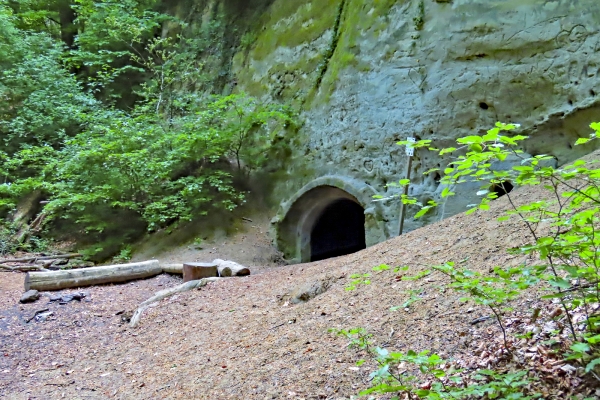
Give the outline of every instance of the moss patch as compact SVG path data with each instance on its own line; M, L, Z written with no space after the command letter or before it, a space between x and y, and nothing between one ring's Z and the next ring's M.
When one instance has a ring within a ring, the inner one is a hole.
M262 31L257 36L256 45L252 53L252 57L257 60L263 60L278 47L294 47L304 43L309 43L317 39L333 26L338 5L340 0L323 0L307 2L303 0L279 0L272 5L268 14L263 18Z
M312 93L312 105L326 103L335 89L340 71L351 66L360 71L368 71L371 67L361 64L359 59L360 51L359 38L371 35L376 38L389 24L388 16L391 8L399 2L395 0L347 0L341 20L337 44L329 62L329 67L321 82L321 87L318 93ZM410 0L403 0L402 3Z

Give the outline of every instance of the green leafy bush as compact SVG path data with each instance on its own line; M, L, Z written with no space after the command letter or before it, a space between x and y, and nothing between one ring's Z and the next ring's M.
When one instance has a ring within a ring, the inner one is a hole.
M510 205L509 210L498 219L502 222L514 217L521 222L529 234L524 244L507 250L512 253L536 257L540 261L509 268L495 267L492 274L484 274L457 267L451 261L431 268L450 278L450 287L467 295L464 299L489 307L503 332L505 350L510 353L511 347L503 321L504 312L510 311L510 302L518 298L527 288L535 287L551 292L541 300L557 300L563 309L571 341L570 350L564 359L580 363L587 374L600 381L600 316L597 311L600 298L600 172L596 161L588 163L581 160L555 169L547 161L553 158L544 154L526 158L518 146L527 137L513 133L519 125L498 123L483 136L467 136L457 140L458 146L439 150L431 147L431 141L423 140L414 144L415 148L427 148L441 155L452 153L458 154L444 169L434 169L425 173L442 172L441 184L445 186L441 198L453 196L454 185L466 182L480 181L480 202L471 206L467 213L490 209L490 202L498 198L498 187L502 188L508 183L515 186L539 186L548 192L545 200L517 203L507 189L503 191ZM536 393L526 394L522 389L529 383L526 370L504 373L488 370L479 370L469 377L471 383L465 386L459 377L436 367L445 362L427 351L419 353L411 352L404 354L371 347L370 337L362 328L348 331L342 330L337 333L353 338L352 344L368 351L380 367L372 375L372 386L360 394L383 393L405 393L411 398L435 399L450 398L537 398ZM400 199L406 204L418 204L422 209L416 216L422 216L438 204L434 201L422 205L414 198L404 195ZM509 156L521 160L519 164L508 170L493 169L494 162L506 160ZM600 123L592 123L591 127L594 131L589 138L581 138L574 145L580 145L596 139L600 132ZM419 368L413 373L396 373L399 363L410 363ZM435 382L425 389L414 384L420 376ZM351 289L361 283L361 279L354 279ZM583 320L576 318L576 314L583 315ZM403 179L399 185L410 183ZM408 141L397 143L408 146ZM377 270L388 270L379 266Z
M45 224L79 238L86 236L96 252L113 252L146 230L153 231L218 210L230 211L243 202L251 172L264 167L272 144L295 119L289 109L278 104L264 104L243 94L212 95L205 90L211 75L203 67L198 56L212 46L210 29L200 32L173 17L157 11L153 0L91 1L42 5L27 1L17 4L0 0L0 133L5 145L0 155L0 216L7 216L20 198L35 190L41 190L46 198ZM72 15L68 24L55 25L59 15Z

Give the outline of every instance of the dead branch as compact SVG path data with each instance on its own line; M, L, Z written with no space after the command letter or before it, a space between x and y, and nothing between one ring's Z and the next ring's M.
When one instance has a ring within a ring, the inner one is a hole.
M28 257L16 259L10 259L0 260L0 264L8 263L25 262L33 262L39 260L45 260L62 258L66 258L70 259L71 258L82 257L82 254L78 253L71 253L69 254L65 254L49 256L40 256Z
M158 302L177 293L188 291L205 286L208 282L213 282L221 278L204 278L203 279L190 281L178 286L160 291L150 298L142 303L139 306L133 315L130 321L130 326L135 327L138 325L141 318L142 313L154 303Z
M25 272L34 271L38 271L45 272L49 271L49 270L40 265L28 265L8 266L0 265L0 271L11 271L9 272L16 271Z

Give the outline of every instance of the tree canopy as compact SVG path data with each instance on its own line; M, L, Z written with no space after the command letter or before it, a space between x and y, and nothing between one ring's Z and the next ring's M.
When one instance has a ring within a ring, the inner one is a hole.
M154 0L96 1L86 0L43 2L32 0L18 1L0 0L0 135L3 142L0 194L0 212L7 216L24 195L38 190L47 202L43 210L47 226L61 226L76 234L92 235L96 241L118 231L121 243L140 233L140 226L152 231L183 221L190 221L215 209L230 210L244 201L243 185L238 185L266 161L265 155L277 134L294 122L290 109L277 104L264 104L241 93L227 94L215 93L210 84L216 74L204 67L201 55L217 44L211 37L213 26L190 26L172 15L162 12Z

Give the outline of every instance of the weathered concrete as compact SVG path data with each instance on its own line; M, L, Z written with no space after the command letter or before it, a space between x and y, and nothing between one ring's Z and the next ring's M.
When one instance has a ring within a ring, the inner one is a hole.
M576 139L590 134L589 123L600 118L600 33L600 3L596 0L467 0L442 1L422 0L386 1L378 0L275 0L254 31L254 41L246 46L234 57L233 70L239 87L262 99L289 102L298 109L304 124L299 132L293 132L281 140L291 145L292 154L275 176L278 181L274 196L283 202L274 222L274 236L281 249L294 260L306 260L306 234L322 207L336 197L349 196L362 205L368 215L367 242L373 244L397 232L399 202L375 203L366 198L374 194L388 195L399 190L385 185L402 178L406 157L396 142L408 136L433 140L436 147L450 146L457 137L484 132L497 121L521 123L523 134L531 135L523 149L531 155L552 154L560 165L592 150L590 146L571 148ZM412 174L415 178L410 193L424 201L440 198L439 176L422 177L422 172L447 162L438 156L420 151L415 156ZM466 208L470 187L459 188L459 195L422 220L407 219L405 232ZM329 179L352 183L351 187L323 182Z

